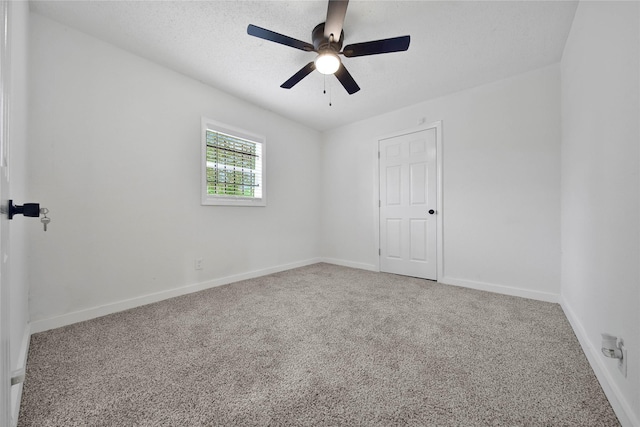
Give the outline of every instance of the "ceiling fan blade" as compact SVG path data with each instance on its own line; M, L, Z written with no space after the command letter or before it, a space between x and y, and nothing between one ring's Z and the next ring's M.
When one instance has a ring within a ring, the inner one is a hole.
M336 42L340 39L348 4L348 0L329 0L326 19L324 29L324 34L325 38L329 39L332 33Z
M310 73L315 70L315 63L312 61L305 66L280 86L281 88L290 89L299 82Z
M405 51L409 48L410 40L410 36L403 36L392 38L347 45L343 50L344 57L354 57L371 55L394 52Z
M250 24L247 28L247 34L263 39L274 42L306 51L314 51L314 47L312 44L308 43L259 27Z
M343 64L340 64L339 70L335 72L335 75L340 82L346 90L350 95L357 92L361 89L357 84L353 78L344 66Z

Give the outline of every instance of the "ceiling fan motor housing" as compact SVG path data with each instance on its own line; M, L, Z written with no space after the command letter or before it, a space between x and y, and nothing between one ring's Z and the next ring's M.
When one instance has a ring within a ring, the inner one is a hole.
M324 31L325 23L321 23L314 28L312 32L312 38L314 47L316 51L320 51L329 48L333 50L337 53L341 51L344 39L344 31L342 31L338 40L335 40L335 36L331 44L329 41L324 35Z

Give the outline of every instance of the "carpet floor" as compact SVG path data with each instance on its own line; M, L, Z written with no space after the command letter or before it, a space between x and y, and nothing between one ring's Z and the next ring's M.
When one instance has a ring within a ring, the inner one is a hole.
M183 296L33 335L31 341L18 426L337 426L615 426L620 425L559 305L444 285L428 281L325 264L316 264Z

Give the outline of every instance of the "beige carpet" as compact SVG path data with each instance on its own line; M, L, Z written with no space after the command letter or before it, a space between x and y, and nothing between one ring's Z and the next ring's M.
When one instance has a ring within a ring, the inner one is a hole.
M612 426L619 425L559 305L437 284L423 280L319 264L184 296L32 336L19 426L278 426L328 426L345 425L378 426Z

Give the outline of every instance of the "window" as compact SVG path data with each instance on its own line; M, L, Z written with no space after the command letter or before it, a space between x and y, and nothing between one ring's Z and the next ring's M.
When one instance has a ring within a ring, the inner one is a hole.
M265 149L266 141L265 137L203 118L202 127L202 205L266 206L265 165Z

